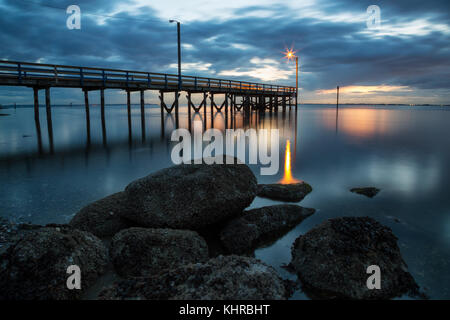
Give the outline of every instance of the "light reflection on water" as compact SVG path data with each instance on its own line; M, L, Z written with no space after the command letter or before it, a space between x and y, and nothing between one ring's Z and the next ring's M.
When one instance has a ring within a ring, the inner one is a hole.
M283 277L296 278L279 266L290 262L290 248L295 238L328 218L343 216L371 216L391 228L398 237L402 253L414 277L428 292L432 298L450 298L450 277L447 273L450 266L450 200L448 196L450 173L447 165L450 161L450 126L450 112L443 108L419 107L341 107L338 112L332 106L300 106L298 113L267 113L263 116L255 113L246 119L239 111L233 118L229 113L214 113L212 119L208 106L205 128L213 127L223 131L228 128L280 129L280 171L275 176L261 176L256 165L250 166L261 184L302 180L312 185L314 191L299 204L317 209L316 213L272 245L256 250L256 256L274 266ZM170 154L171 150L170 133L176 126L174 115L167 115L161 120L159 107L146 106L145 133L142 129L139 106L132 106L132 131L128 130L126 106L106 106L106 145L103 140L99 107L91 108L90 142L88 144L84 107L53 107L53 155L51 151L44 107L40 109L41 143L42 154L39 154L38 138L32 108L4 109L2 113L11 114L0 118L0 215L17 220L43 224L51 222L64 223L83 206L92 201L123 189L130 181L171 165ZM350 193L349 189L356 186L375 186L383 190L372 199ZM188 128L187 107L180 109L179 127ZM253 208L282 202L258 198L251 204ZM193 120L204 120L204 113L193 114ZM306 298L299 290L292 298Z

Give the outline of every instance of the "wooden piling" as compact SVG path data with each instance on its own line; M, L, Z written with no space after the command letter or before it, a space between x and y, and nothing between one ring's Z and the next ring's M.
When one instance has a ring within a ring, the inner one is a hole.
M140 90L140 98L141 116L141 127L142 137L142 141L145 141L146 130L145 127L145 107L144 94L144 90Z
M86 118L86 122L87 140L87 145L89 146L91 141L90 130L90 114L89 105L88 90L85 89L84 92L85 108Z
M131 93L128 89L127 91L127 113L128 125L129 143L133 142L132 141L132 130L131 113Z
M40 90L36 87L33 88L34 94L34 113L36 130L38 146L38 150L39 154L43 154L42 140L40 124L39 115L39 107L38 90Z
M39 102L38 93L39 91L37 87L35 87L33 88L34 94L34 112L35 120L39 121Z
M160 91L160 102L161 114L161 118L163 118L164 114L164 91Z
M53 137L52 118L51 112L50 95L50 88L46 86L45 90L46 110L47 121L47 125L49 140L50 149L50 153L54 153Z
M191 92L188 92L187 99L188 97L188 130L191 131L192 127L191 128L192 123L191 108L192 103L191 100Z
M203 107L204 121L204 129L206 132L207 122L207 105L206 100L205 98L202 102Z
M226 94L224 94L224 99L225 99L224 103L225 111L225 129L228 129L228 95Z
M337 100L336 107L338 110L339 106L339 86L337 86Z
M101 107L101 113L102 131L103 145L106 146L107 142L106 132L105 113L105 105L104 92L104 88L100 89Z

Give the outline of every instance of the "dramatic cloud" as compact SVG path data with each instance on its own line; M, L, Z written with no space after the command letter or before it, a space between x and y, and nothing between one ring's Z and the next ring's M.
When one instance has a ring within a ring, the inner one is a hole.
M291 85L295 83L295 63L284 61L282 51L293 44L299 54L301 95L303 102L333 102L332 92L337 85L342 86L342 101L354 102L357 97L371 102L438 103L450 103L450 3L446 0L326 1L322 0L290 1L254 0L243 2L238 0L220 1L191 0L187 1L174 0L156 1L133 0L125 1L51 0L0 0L1 30L0 59L141 70L177 73L176 55L177 38L175 25L168 22L168 18L181 20L183 72L191 75L220 77ZM81 30L67 30L66 25L67 14L64 9L71 4L79 5L82 12ZM367 6L376 4L380 7L381 19L379 28L371 29L367 26ZM25 89L0 88L0 104L14 103ZM353 88L365 88L363 93Z

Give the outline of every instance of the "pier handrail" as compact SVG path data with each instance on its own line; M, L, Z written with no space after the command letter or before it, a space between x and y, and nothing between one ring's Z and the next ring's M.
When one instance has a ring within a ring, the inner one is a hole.
M105 68L100 68L36 63L5 60L0 60L0 78L14 78L20 82L28 79L35 80L52 80L56 82L67 80L75 80L79 81L79 87L84 87L85 81L98 81L104 88L106 84L115 83L125 83L127 86L133 84L141 86L145 85L143 89L157 86L161 86L166 89L173 90L178 87L179 77L175 74L170 74L128 70ZM254 91L272 93L295 93L296 89L295 87L259 83L225 79L182 75L181 80L181 90L186 89L212 89L225 90Z

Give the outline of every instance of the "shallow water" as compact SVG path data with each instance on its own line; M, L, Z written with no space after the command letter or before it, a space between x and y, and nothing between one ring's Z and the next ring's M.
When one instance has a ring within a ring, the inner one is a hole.
M255 256L275 267L284 278L296 279L280 266L290 262L290 248L295 238L328 218L343 216L370 216L390 227L399 238L399 246L413 276L431 298L450 299L450 196L450 172L447 165L450 161L450 109L438 107L370 106L341 106L338 113L333 106L301 105L297 112L269 114L262 117L254 113L249 121L245 121L239 112L234 118L228 117L227 127L280 128L280 172L273 176L261 176L258 165L251 166L260 183L270 183L288 179L304 180L312 185L314 191L299 203L304 206L316 208L317 212L270 246L256 250ZM52 108L53 142L51 147L44 108L40 108L40 144L32 108L2 109L1 114L10 114L0 118L0 216L18 221L44 224L52 222L65 223L82 207L90 202L123 189L130 181L162 168L172 166L170 134L176 125L174 116L166 115L161 123L159 106L146 105L145 134L141 129L140 106L132 105L132 132L129 136L126 105L106 107L106 140L102 135L100 111L97 105L91 108L90 141L88 145L84 108L80 106L67 107L57 106ZM382 191L372 199L349 192L350 187L374 186ZM214 128L225 130L225 113L214 113ZM187 107L180 109L179 127L188 128ZM285 171L285 157L287 141L290 145L291 172ZM281 203L266 199L256 198L251 207ZM297 299L308 298L299 289L292 298ZM210 111L208 106L206 126L211 127ZM194 120L202 120L202 112L194 116Z

